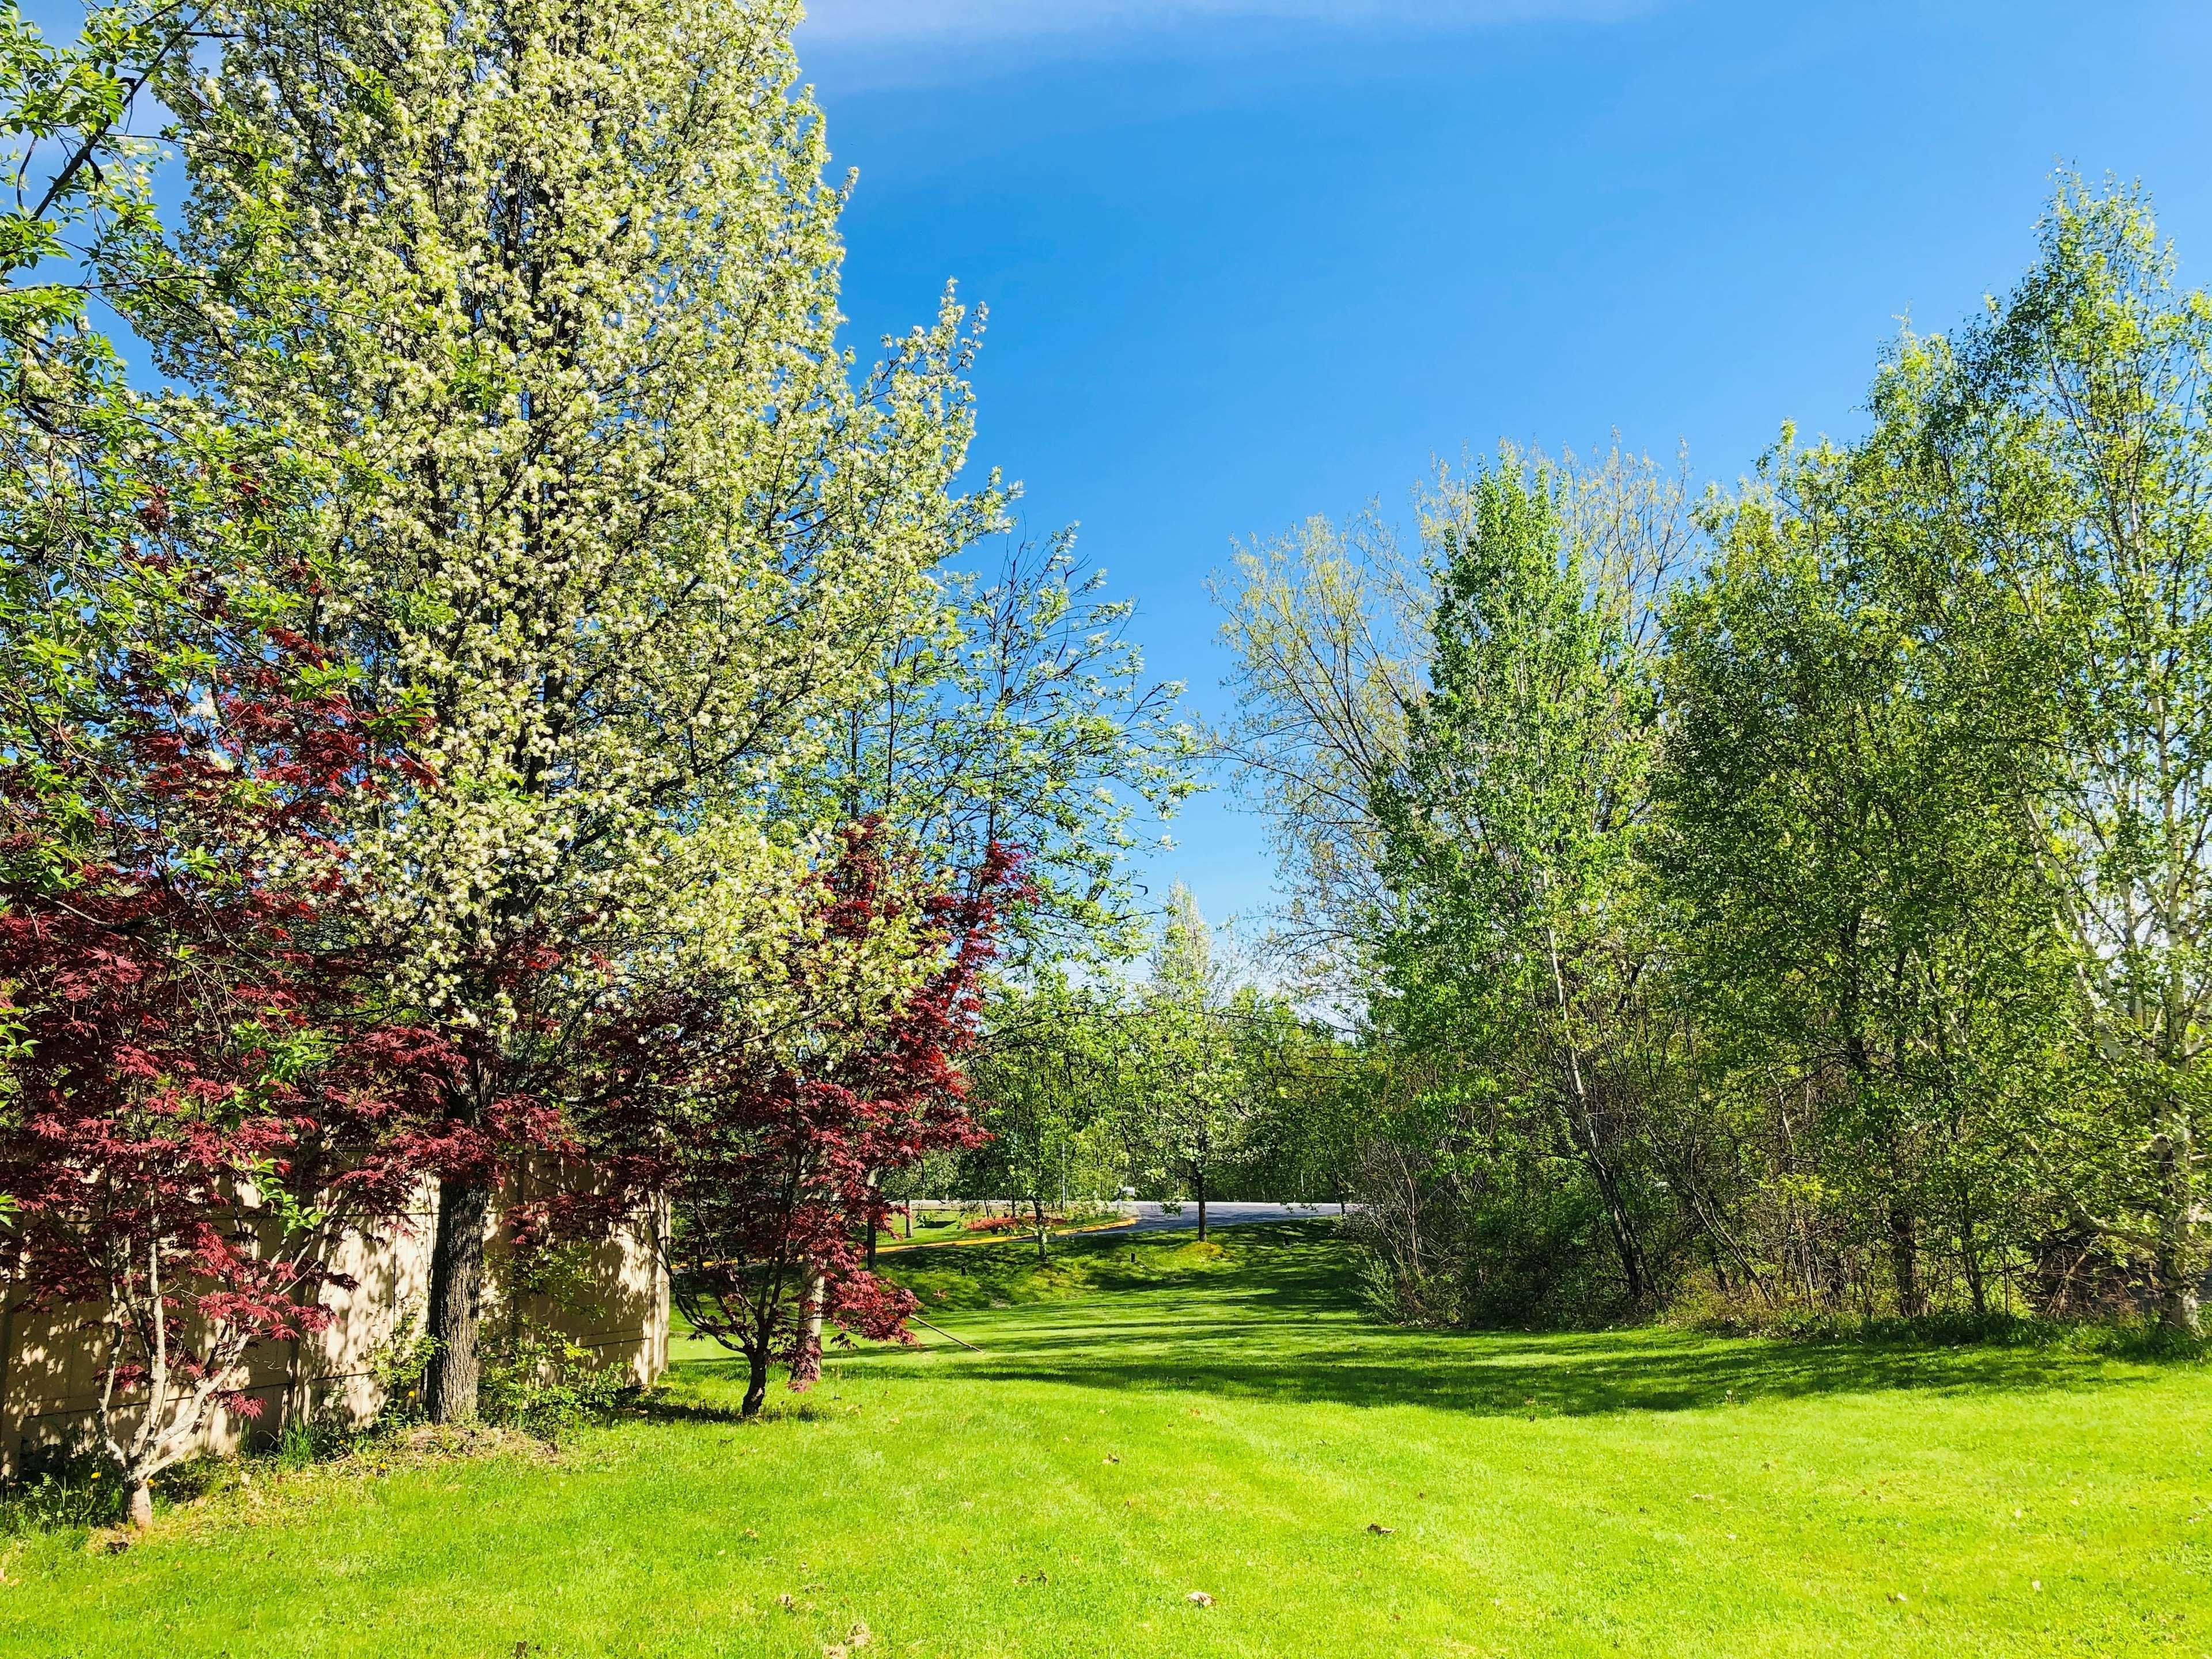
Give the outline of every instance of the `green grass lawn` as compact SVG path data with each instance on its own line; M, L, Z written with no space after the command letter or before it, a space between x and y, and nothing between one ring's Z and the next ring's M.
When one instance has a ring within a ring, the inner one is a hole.
M0 1654L165 1655L637 1655L821 1656L866 1626L867 1656L1282 1656L2212 1653L2212 1373L2056 1350L1789 1345L1648 1329L1587 1334L1425 1334L1376 1327L1354 1308L1322 1223L1230 1233L1206 1248L1180 1234L1074 1241L1040 1274L1024 1244L915 1253L901 1264L939 1323L979 1346L842 1356L805 1407L749 1426L732 1419L743 1381L729 1361L687 1349L663 1398L638 1417L575 1434L550 1462L522 1455L432 1462L372 1477L325 1468L223 1492L119 1556L64 1534L1 1544Z

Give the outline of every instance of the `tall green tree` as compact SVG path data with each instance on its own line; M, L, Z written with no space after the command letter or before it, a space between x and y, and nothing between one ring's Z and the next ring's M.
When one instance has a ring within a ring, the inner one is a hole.
M1657 1286L1631 1136L1645 1060L1627 1041L1650 946L1638 850L1650 825L1650 775L1659 739L1656 598L1672 575L1669 545L1639 534L1610 537L1577 509L1585 478L1509 453L1464 479L1447 478L1427 503L1423 530L1436 564L1431 691L1410 720L1406 765L1376 795L1376 811L1387 835L1386 870L1402 906L1387 953L1395 1003L1389 1017L1408 1040L1455 1049L1475 1090L1539 1131L1526 1145L1542 1147L1548 1127L1596 1194L1626 1302L1647 1305Z
M1741 1109L1735 1133L1765 1148L1764 1175L1822 1183L1849 1219L1839 1243L1885 1255L1896 1308L1910 1316L1926 1310L1929 1249L1959 1262L1977 1308L1986 1304L1986 1261L2021 1219L2020 1139L2058 1050L2065 999L2046 890L2019 830L2017 748L1986 741L1999 711L1923 644L1907 551L1924 547L1925 514L1904 511L1911 481L1880 447L1778 451L1760 485L1719 515L1717 557L1668 611L1667 755L1658 781L1663 821L1650 848L1674 915L1672 988L1695 1018L1705 1087ZM1842 1277L1804 1236L1771 1239L1764 1253L1817 1297ZM1692 1194L1749 1274L1726 1198L1705 1188Z
M972 1065L970 1102L991 1139L969 1159L971 1179L1028 1202L1040 1262L1048 1257L1051 1214L1071 1200L1114 1197L1124 1182L1123 1132L1127 1114L1128 1012L1115 987L1073 984L1063 973L1041 975L1025 988L1003 988L987 1011L987 1032Z
M1913 621L1960 679L1984 683L2002 718L1984 738L2027 746L2043 763L2027 773L2016 805L2053 888L2082 1011L2077 1082L2051 1132L2046 1171L2081 1222L2147 1264L2164 1325L2196 1331L2207 1210L2201 1182L2209 1095L2203 1061L2212 992L2212 296L2176 285L2173 260L2140 189L2063 180L2039 229L2039 258L2025 279L1955 341L1909 339L1876 389L1877 442L1911 466L1938 528L1919 540L1921 603Z
M1148 978L1138 993L1138 1007L1131 1024L1134 1106L1131 1138L1148 1175L1155 1180L1187 1181L1197 1206L1200 1238L1209 1236L1208 1203L1222 1168L1234 1163L1249 1117L1249 1101L1237 1063L1231 1016L1237 987L1215 948L1214 935L1188 890L1176 883L1151 953Z

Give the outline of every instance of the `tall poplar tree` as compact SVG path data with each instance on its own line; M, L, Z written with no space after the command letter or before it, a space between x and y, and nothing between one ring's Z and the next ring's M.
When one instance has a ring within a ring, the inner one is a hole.
M1650 822L1649 774L1659 744L1656 597L1670 576L1671 544L1640 533L1607 536L1577 504L1587 477L1510 453L1463 481L1448 481L1430 503L1424 531L1437 562L1431 693L1411 715L1404 768L1376 793L1388 876L1403 906L1386 955L1398 1000L1389 1018L1413 1041L1452 1050L1474 1094L1498 1101L1532 1147L1561 1146L1595 1192L1629 1304L1648 1303L1656 1281L1628 1143L1639 1093L1632 1014L1651 945L1641 911L1639 849Z

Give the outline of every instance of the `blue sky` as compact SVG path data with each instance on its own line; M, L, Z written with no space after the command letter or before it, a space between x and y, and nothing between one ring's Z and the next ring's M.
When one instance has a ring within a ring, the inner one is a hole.
M1136 599L1151 663L1215 711L1223 664L1202 580L1243 539L1380 501L1398 511L1431 459L1512 440L1580 449L1608 435L1668 455L1684 443L1700 477L1733 481L1790 418L1808 431L1851 432L1876 355L1905 314L1925 330L1948 326L2021 270L2054 166L2142 179L2192 277L2212 267L2211 5L2147 3L1745 4L1589 0L816 0L799 50L827 110L836 159L862 175L848 221L848 307L860 340L924 319L947 276L990 307L976 459L1024 481L1032 529L1080 520L1085 550ZM1273 877L1259 826L1218 796L1185 811L1152 878L1187 879L1210 917L1263 909Z

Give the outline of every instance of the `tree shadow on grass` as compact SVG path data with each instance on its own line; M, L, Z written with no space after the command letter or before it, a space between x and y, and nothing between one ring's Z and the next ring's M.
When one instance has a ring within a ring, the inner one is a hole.
M637 1419L656 1422L737 1425L747 1422L736 1405L721 1405L708 1401L647 1394L629 1409L625 1415Z
M1285 1311L1354 1307L1357 1289L1333 1220L1240 1224L1201 1244L1190 1231L1105 1235L1065 1240L1042 1267L1024 1242L912 1251L889 1268L887 1277L921 1290L925 1310L944 1306L952 1296L951 1311L975 1311L987 1294L994 1305L1018 1306L1187 1290L1216 1295L1230 1294Z
M813 1421L825 1420L836 1414L809 1400L772 1399L753 1418L745 1418L737 1405L647 1393L620 1414L626 1419L641 1421L752 1427L784 1420Z
M1628 1412L1666 1413L1782 1398L1912 1391L1943 1395L2123 1385L2150 1373L2117 1370L2075 1353L2048 1348L1727 1338L1657 1327L1575 1333L1431 1332L1382 1326L1360 1312L1352 1277L1327 1223L1239 1230L1272 1234L1227 1246L1220 1266L1172 1276L1164 1256L1137 1257L1118 1275L1111 1260L1090 1266L1099 1295L1022 1307L994 1316L987 1329L962 1326L984 1353L933 1352L931 1364L949 1359L963 1377L1125 1390L1200 1392L1246 1400L1425 1408L1477 1415L1574 1416ZM906 1370L899 1350L850 1356L879 1371Z
M1276 1343L1243 1353L1231 1336L1214 1352L1180 1342L1133 1353L1095 1345L985 1357L963 1364L964 1376L1115 1389L1198 1391L1240 1399L1372 1407L1409 1406L1475 1415L1576 1416L1628 1412L1674 1412L1781 1398L1912 1390L1952 1395L2115 1385L2128 1379L2055 1355L2012 1352L1911 1352L1836 1345L1807 1347L1750 1340L1663 1342L1632 1332L1618 1334L1610 1351L1549 1338L1474 1334L1428 1340L1394 1353L1372 1340L1343 1346L1322 1342L1293 1355Z

